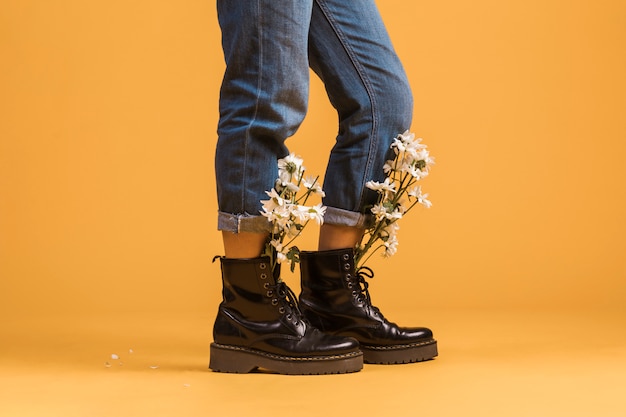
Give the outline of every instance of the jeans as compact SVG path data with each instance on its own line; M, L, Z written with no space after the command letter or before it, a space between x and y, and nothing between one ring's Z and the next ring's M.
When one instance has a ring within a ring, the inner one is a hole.
M410 127L413 109L413 99L405 72L394 50L374 0L216 0L226 68L220 93L220 115L216 156L216 174L219 212L217 229L233 232L264 232L269 230L269 221L259 214L262 199L267 199L265 191L271 189L277 176L277 160L289 154L284 141L296 132L306 113L309 88L309 67L323 80L330 101L338 113L338 133L328 161L323 188L326 194L323 203L328 207L323 221L328 224L363 227L369 218L368 207L376 201L376 193L366 188L365 183L370 180L380 181L384 179L383 165L389 157L392 139Z

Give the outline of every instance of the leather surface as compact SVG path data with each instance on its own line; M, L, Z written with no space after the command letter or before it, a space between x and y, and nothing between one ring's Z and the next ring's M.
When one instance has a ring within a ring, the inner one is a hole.
M302 291L299 299L301 308L308 320L322 331L356 338L362 345L383 346L420 343L433 338L432 330L424 327L401 327L385 318L378 308L372 305L365 279L369 274L355 272L353 249L341 249L332 251L312 252L300 252L302 280Z
M213 331L214 339L216 343L243 347L285 356L322 356L343 354L358 351L358 342L350 338L330 335L322 333L305 320L298 308L295 296L283 282L277 282L277 278L270 273L268 258L237 260L222 258L223 300L219 307Z

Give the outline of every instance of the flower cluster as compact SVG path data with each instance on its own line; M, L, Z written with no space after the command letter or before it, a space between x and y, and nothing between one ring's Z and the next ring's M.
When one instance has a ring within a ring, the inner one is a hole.
M386 176L383 182L370 181L366 183L366 187L379 193L377 203L370 209L375 221L366 231L361 241L355 248L355 264L358 270L373 253L380 249L384 249L383 256L388 258L396 253L398 244L397 233L399 229L398 221L418 203L430 209L431 203L428 199L428 194L424 194L417 182L427 176L430 168L434 163L434 159L430 156L426 145L421 143L421 138L415 138L415 135L407 130L394 139L391 147L395 155L394 160L387 160L383 168Z
M317 177L304 177L305 169L301 158L292 153L284 158L278 160L278 177L275 183L275 187L265 193L269 196L269 200L261 200L262 206L261 214L271 223L270 237L265 247L263 255L270 256L273 271L279 263L289 262L292 272L295 267L295 263L299 262L299 249L295 246L291 246L292 242L298 237L309 222L314 221L319 225L323 224L323 219L326 209L321 203L310 206L305 205L311 195L325 196Z

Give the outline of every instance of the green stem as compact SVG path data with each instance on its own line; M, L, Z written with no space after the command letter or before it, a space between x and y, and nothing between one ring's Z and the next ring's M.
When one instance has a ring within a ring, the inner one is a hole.
M369 253L368 255L362 262L363 265L359 264L360 263L355 260L355 272L359 272L358 271L373 255L375 253L381 248L385 246L381 244Z
M298 237L299 237L302 232L306 226L310 221L311 220L307 220L305 223L295 236L285 245L282 246L288 246ZM283 239L287 236L285 235L287 234L283 235ZM282 244L282 241L281 242Z

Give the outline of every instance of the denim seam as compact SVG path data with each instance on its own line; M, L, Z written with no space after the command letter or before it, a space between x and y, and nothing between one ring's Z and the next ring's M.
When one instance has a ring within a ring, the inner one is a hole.
M259 37L257 41L258 43L258 76L256 100L253 114L246 130L246 135L244 143L244 162L242 172L242 180L243 184L241 194L241 207L245 207L246 182L248 166L248 147L250 139L250 131L257 118L261 93L262 92L263 72L263 61L264 57L263 42L263 35L264 37L263 26L261 23L262 17L262 11L263 9L260 4L260 0L257 0L256 5L258 10L259 22ZM239 229L240 221L238 220L237 228Z
M341 31L338 24L333 18L328 8L323 4L323 0L315 0L318 5L324 14L330 25L337 36L351 61L361 80L369 97L372 108L372 126L367 161L362 180L362 185L371 177L372 161L377 142L378 120L377 104L371 83L365 74L366 74L356 56L345 36ZM361 195L357 206L353 209L360 212L365 200L366 188L362 186Z

